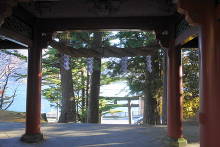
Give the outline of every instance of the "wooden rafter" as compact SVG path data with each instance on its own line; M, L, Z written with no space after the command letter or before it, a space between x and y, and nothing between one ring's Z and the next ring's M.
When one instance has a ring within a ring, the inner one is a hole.
M178 36L177 37L175 43L176 47L178 45L183 45L189 42L198 36L200 30L199 27L195 26L192 26L186 30Z
M0 49L25 49L27 48L23 46L13 42L6 40L0 40Z
M7 39L8 40L9 40L17 44L24 46L26 48L28 45L29 47L32 46L32 40L24 36L22 36L22 35L11 30L6 29L2 28L0 28L0 35Z
M154 30L154 29L163 27L163 28L167 26L166 24L172 23L176 20L176 16L154 16L152 17L127 17L107 18L55 18L39 19L39 28L41 28L42 32L64 31L69 30L97 30L104 29L111 30L118 29L116 30L125 29L129 29L150 30Z
M113 47L97 48L99 49L92 48L86 49L88 48L80 48L76 49L59 42L51 41L49 45L56 49L60 52L66 54L67 54L73 57L119 57L130 56L128 57L137 56L145 56L153 53L155 50L160 48L160 45L156 42L153 43L147 46L140 47L136 48L123 48Z
M1 26L4 22L4 19L8 17L12 14L12 10L13 8L17 3L17 1L15 0L1 0L0 3L0 28Z

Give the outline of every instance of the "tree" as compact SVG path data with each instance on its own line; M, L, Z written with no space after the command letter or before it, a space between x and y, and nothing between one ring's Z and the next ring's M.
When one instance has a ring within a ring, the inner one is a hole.
M105 32L106 33L100 32L84 32L80 33L69 33L69 36L65 39L63 40L66 40L66 45L69 46L76 48L85 48L83 49L89 48L93 48L97 50L99 50L101 46L102 47L110 46L109 42L112 38L111 33ZM90 89L89 98L87 95L88 99L88 116L88 122L93 123L98 123L99 119L99 106L98 108L99 102L98 98L99 100L100 80L102 75L101 74L101 58L97 57L93 58L93 71L91 75L91 83L89 87ZM85 96L88 92L84 93L84 91L88 91L88 86L85 86L84 81L89 81L87 80L83 80L86 78L84 78L81 73L79 76L81 80L74 78L73 82L74 83L74 81L78 81L77 84L74 84L74 91L78 91L75 96L75 100L77 101L76 109L77 107L77 113L79 113L79 105L81 102L81 113L84 114L85 112L84 107L86 100L85 101ZM104 80L104 83L109 83L107 82L113 81L106 78L108 80ZM74 71L76 67L72 67L72 72ZM83 71L81 66L80 72L84 72ZM79 70L76 69L76 73L78 72L79 74ZM89 78L88 73L87 75L87 79ZM80 89L76 87L81 87ZM75 62L78 63L80 62Z
M2 52L0 52L0 60L1 64L0 71L0 110L7 110L12 104L13 103L16 96L17 88L19 86L20 80L25 76L20 72L22 72L20 68L19 69L19 64L23 63L22 62L20 59L13 55L12 56L12 52L8 51L5 53L6 51ZM16 87L10 88L8 87L10 82L17 82L14 84L18 86Z
M183 49L182 54L183 73L183 82L184 92L183 94L184 98L183 109L184 113L184 117L185 119L192 118L196 116L199 109L199 67L199 50L197 49Z
M167 124L167 52L164 48L163 53L163 65L162 69L163 83L163 92L162 107L162 124L165 125Z
M57 50L56 50L52 48L47 48L49 49L44 50L43 54L42 63L42 70L43 74L42 81L42 92L43 98L47 99L50 103L51 106L57 108L61 108L62 104L60 103L61 101L62 95L61 86L60 73L60 69L59 58Z
M45 55L46 57L43 61L43 67L45 67L44 78L44 84L49 85L49 88L44 89L44 94L51 102L55 102L62 101L61 105L58 106L61 108L61 117L64 121L65 116L64 114L68 111L74 113L73 117L78 117L77 119L85 122L85 115L88 104L89 86L89 76L86 71L86 58L71 58L69 61L70 65L69 66L69 70L65 70L63 66L63 58L64 54L60 53L53 49L50 49ZM83 33L72 33L56 34L58 38L70 46L77 48L83 47L86 48L92 45L93 41L93 33L81 32ZM60 96L53 90L61 91L63 97L57 97L56 95ZM61 56L61 60L59 60L59 53ZM61 61L60 64L55 61ZM58 71L59 67L61 72ZM60 100L54 100L58 98ZM72 103L71 101L72 98Z
M100 85L101 67L101 58L95 57L97 58L93 58L93 71L91 77L91 84L89 100L88 111L88 123L99 123L99 101ZM94 42L92 43L92 47L97 49L101 47L102 45L102 37L103 37L101 32L95 32L94 35Z
M119 110L112 110L115 108L123 106L119 104L113 104L113 101L115 100L106 100L106 98L104 97L99 97L99 121L101 124L101 118L103 115L111 113L112 114L120 112L123 112Z
M144 112L144 122L150 124L156 124L160 123L161 107L161 101L163 93L162 76L163 78L162 58L164 54L162 50L158 48L154 53L149 56L151 64L149 65L146 60L146 57L142 56L136 57L129 57L127 61L128 64L127 73L122 75L127 81L132 95L138 95L144 98L145 107ZM155 34L151 32L120 32L116 35L120 41L116 46L130 47L130 48L146 46L156 40ZM113 70L109 72L113 76L119 76L123 73L120 70L120 63L116 62L109 62L108 67ZM152 67L151 71L148 70L148 66Z
M88 91L85 83L86 83L87 78L86 71L86 60L83 58L69 58L69 66L70 70L65 70L64 68L63 59L61 55L56 49L50 48L44 53L43 62L43 82L42 82L44 86L43 91L44 98L45 98L50 101L52 106L59 107L63 113L64 114L64 111L73 111L75 108L74 116L70 118L79 119L85 119L85 112L81 112L82 104L82 99L86 99L84 98L87 97L86 91ZM65 94L69 93L69 96L67 95L68 98L73 99L74 99L75 103L76 104L71 104L69 100L67 98L65 104L70 105L65 107L71 110L63 110L61 101L63 100L62 93ZM64 86L67 81L69 86L65 87L61 87ZM80 95L82 91L85 91L85 94ZM61 80L63 76L66 79ZM66 115L61 115L63 117ZM70 120L68 121L72 121L74 120Z
M72 72L70 63L71 59L71 57L67 55L63 54L61 54L60 61L60 66L61 84L62 97L61 104L62 102L61 110L61 114L59 120L60 123L69 122L76 122L76 100L74 95L73 86Z
M95 92L95 100L89 102L95 103L95 118L98 123L98 95L97 93L100 86L116 80L127 80L132 95L137 95L145 97L145 123L155 124L160 122L159 118L161 114L163 117L163 123L166 124L166 108L165 110L166 93L162 92L166 90L165 86L166 82L162 83L166 80L166 52L163 50L158 48L151 56L151 65L152 70L150 73L147 68L148 64L145 56L133 57L127 57L127 64L128 62L127 72L123 72L120 67L121 65L120 59L113 58L109 58L107 62L100 63L100 59L95 63L93 72L101 75L96 77L95 83L91 81L94 77L86 71L86 58L71 58L71 67L73 86L73 95L76 102L75 107L78 118L85 122L86 114L91 113L87 111L89 96L94 95L90 92ZM113 46L123 48L134 48L146 46L150 44L156 40L155 34L151 32L119 32L115 33L107 32L102 33L98 44L103 48ZM60 38L66 41L66 45L73 47L75 49L83 49L96 48L100 48L95 46L94 47L98 32L68 32L67 38ZM58 52L55 49L56 53L51 54L54 59L47 63L47 71L49 71L47 80L48 82L54 90L61 91L60 73L59 72L60 64L55 61L59 60ZM186 94L186 98L190 101L190 94L194 98L199 89L195 90L197 85L193 79L196 74L184 80ZM187 76L190 76L190 72L195 65L187 63L183 66L187 71ZM186 51L185 62L194 59L194 56L188 51ZM113 43L110 42L116 38L120 41ZM96 85L95 91L91 89ZM98 64L98 68L97 72L95 68ZM46 61L50 61L49 57ZM57 79L52 81L54 77ZM101 70L99 69L101 64ZM162 102L162 97L164 97ZM97 78L100 77L100 80ZM93 83L93 85L89 84Z

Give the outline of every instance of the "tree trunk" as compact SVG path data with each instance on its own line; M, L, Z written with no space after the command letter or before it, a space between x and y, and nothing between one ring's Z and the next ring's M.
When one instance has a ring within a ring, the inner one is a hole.
M86 110L88 110L88 106L89 92L90 78L90 76L88 72L87 73L86 86Z
M90 93L88 109L88 123L99 123L99 99L100 87L100 83L101 65L101 58L97 57L93 59L93 72L91 76L91 84ZM93 49L94 48L98 48L101 47L102 41L102 34L99 32L95 32L94 35L95 40L94 41L92 44Z
M81 74L81 78L82 88L82 116L81 120L84 124L86 121L85 111L86 109L86 104L85 89L86 88L85 85L84 77L84 73L82 70Z
M156 123L155 120L156 122L155 117L155 101L151 93L151 91L150 86L147 86L144 91L144 124L149 124L153 125Z
M152 99L151 101L152 97L150 87L150 82L149 78L150 79L148 71L146 71L145 76L145 81L144 96L144 119L143 117L144 121L143 120L144 124L150 124L150 121L152 118L153 113L152 108Z
M144 97L144 124L148 124L153 125L160 124L160 115L158 105L159 107L157 97L155 97L155 93L158 92L158 88L159 90L157 83L158 85L158 81L156 81L158 77L159 65L155 66L155 64L158 64L155 59L155 58L159 57L155 55L156 56L152 56L152 70L151 74L150 72L146 70L145 75L145 80Z
M74 96L73 87L72 72L70 67L68 70L64 68L64 63L63 58L64 60L64 54L62 54L60 60L60 64L61 82L62 95L62 99L61 104L62 102L61 110L61 114L59 119L59 123L76 122L76 109ZM70 63L70 58L69 61Z
M99 112L99 124L101 124L102 118L102 112Z
M91 76L91 84L90 93L88 109L88 123L99 123L99 100L100 84L100 78L101 68L100 70L101 64L101 58L94 58L94 65L93 72Z
M90 76L87 70L86 84L86 91L85 95L86 93L85 100L85 112L84 116L85 114L84 118L85 120L84 121L85 123L88 122L88 107L89 103L88 105L89 101L88 103L89 95L90 81Z
M164 54L163 65L163 93L162 108L162 124L165 125L167 124L167 53L165 50Z

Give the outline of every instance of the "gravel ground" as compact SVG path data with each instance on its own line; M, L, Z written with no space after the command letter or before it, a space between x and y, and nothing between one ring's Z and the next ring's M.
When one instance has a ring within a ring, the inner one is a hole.
M199 141L199 124L195 121L188 121L190 122L185 122L183 125L183 132L184 136L187 140L189 144L187 147L198 147L200 146Z
M149 126L145 127L132 125L118 125L114 124L110 125L104 124L76 124L70 123L66 124L48 123L44 123L42 126L42 132L44 133L46 140L41 143L37 144L26 144L19 141L20 137L24 132L24 123L0 122L0 147L111 147L109 146L116 147L168 147L164 143L164 139L166 136L166 126L156 126L158 127ZM186 124L185 131L185 135L191 144L187 147L199 147L198 140L198 133L191 133L194 132L199 128L195 125L189 125L188 127ZM188 137L192 137L189 140Z

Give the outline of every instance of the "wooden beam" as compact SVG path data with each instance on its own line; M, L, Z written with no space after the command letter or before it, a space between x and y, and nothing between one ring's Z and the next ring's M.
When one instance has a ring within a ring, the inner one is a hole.
M131 104L130 107L139 107L139 104ZM128 107L128 104L120 104L120 107Z
M206 6L206 2L205 0L201 1L200 1L199 5L197 0L178 0L177 5L177 10L180 14L184 14L185 16L185 18L189 24L194 25L195 25L201 24L202 20L203 22L204 16L205 11L204 11ZM204 15L199 15L202 14Z
M10 30L4 29L5 28L0 28L0 36L5 38L6 39L18 44L19 44L25 47L30 46L28 47L32 46L32 40L29 39L17 33Z
M12 9L17 3L18 2L14 0L14 1L5 0L1 0L0 3L0 28L1 26L4 22L4 19L8 17L12 14Z
M180 47L183 48L199 48L199 41L197 36L196 38L195 38L182 46Z
M92 18L53 18L39 19L39 26L42 30L42 32L64 31L67 30L95 30L106 29L110 30L115 29L132 29L149 30L153 30L156 28L167 26L171 23L175 21L176 17L177 16L155 16L153 17L116 17Z
M62 53L67 54L73 57L119 57L130 56L128 57L136 56L140 56L152 54L155 50L160 48L160 45L157 43L156 42L151 44L152 45L136 48L126 48L108 47L96 49L94 48L85 49L87 48L78 48L80 49L73 48L62 43L52 41L48 44Z
M182 45L186 44L187 43L195 38L199 35L200 30L198 26L192 26L183 32L178 36L177 37L175 41L175 46Z
M0 40L0 49L25 49L27 48L23 46L7 40Z
M26 24L30 26L30 27L34 27L33 26L36 21L36 18L29 12L22 7L18 4L17 6L13 8L13 13L12 15L16 17L17 18L18 18Z
M216 19L220 20L220 4L217 4L216 11Z
M127 99L135 100L139 100L140 97L136 96L137 97L109 97L99 96L106 99L107 100L129 100Z

